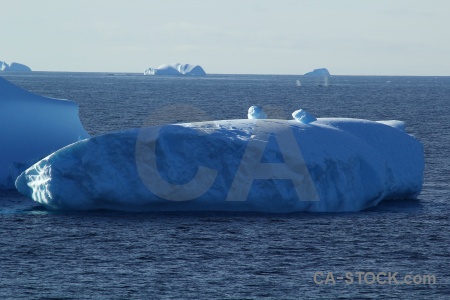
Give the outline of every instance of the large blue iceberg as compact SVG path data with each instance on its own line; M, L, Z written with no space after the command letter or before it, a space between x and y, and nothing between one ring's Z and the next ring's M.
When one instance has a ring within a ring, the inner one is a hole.
M36 162L64 146L89 137L78 118L78 105L74 102L67 100L54 99L36 95L21 88L0 77L0 189L15 189L14 183L18 175Z
M141 128L111 133L80 141L57 151L29 168L18 177L15 185L19 191L52 210L81 210L104 209L128 211L243 211L281 213L306 211L323 212L340 212L359 211L376 205L385 199L415 198L421 191L423 181L424 161L422 144L403 130L404 124L398 121L377 122L355 119L320 118L307 124L294 120L255 119L214 121Z

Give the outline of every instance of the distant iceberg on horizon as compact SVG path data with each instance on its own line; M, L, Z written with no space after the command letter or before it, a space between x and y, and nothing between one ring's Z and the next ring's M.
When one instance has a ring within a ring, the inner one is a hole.
M321 69L316 69L310 72L304 74L304 76L317 77L329 77L331 76L329 72L326 68L319 68Z
M3 61L0 61L0 71L9 72L30 72L32 71L31 68L23 64L15 62L12 62L10 65Z
M207 74L202 67L198 65L187 64L175 63L170 64L166 64L162 65L157 68L149 68L144 71L144 75L160 75L181 76L204 76Z

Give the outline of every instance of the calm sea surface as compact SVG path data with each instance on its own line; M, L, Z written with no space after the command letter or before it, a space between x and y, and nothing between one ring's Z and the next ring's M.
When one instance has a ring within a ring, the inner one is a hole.
M450 77L360 77L334 76L328 81L298 76L211 75L203 78L177 78L146 76L134 74L78 73L1 74L13 83L41 95L74 100L79 104L81 121L91 135L141 126L145 122L155 124L221 119L245 118L250 105L264 105L270 118L288 118L295 109L303 108L317 117L348 117L374 120L395 119L406 121L408 131L424 144L426 163L423 191L418 200L383 202L378 207L358 213L303 213L283 215L273 214L213 213L128 213L101 211L85 212L50 212L14 191L0 191L0 299L83 299L90 298L121 299L349 299L450 299ZM408 274L419 281L423 275L435 275L435 284L398 284L381 273L379 284L374 277L380 272L395 274L398 283ZM346 272L352 272L354 283L345 282ZM366 272L359 281L358 272ZM314 283L314 274L322 283Z

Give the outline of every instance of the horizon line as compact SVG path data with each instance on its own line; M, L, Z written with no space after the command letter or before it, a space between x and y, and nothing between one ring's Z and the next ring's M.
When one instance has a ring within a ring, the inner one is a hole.
M22 72L20 71L0 71L0 77L3 74L16 74L45 73L90 73L113 74L131 74L147 76L155 76L155 75L144 75L143 72L136 72L114 71L47 71L33 70L31 71ZM450 77L450 75L398 75L368 74L330 74L329 78L330 77L339 76L351 76L384 77ZM206 76L210 75L222 75L257 76L306 76L304 74L294 74L290 73L286 74L276 73L207 73ZM156 76L179 77L195 77L205 77L205 76L184 76L162 75L157 75ZM312 78L322 78L327 76L307 76L305 77Z

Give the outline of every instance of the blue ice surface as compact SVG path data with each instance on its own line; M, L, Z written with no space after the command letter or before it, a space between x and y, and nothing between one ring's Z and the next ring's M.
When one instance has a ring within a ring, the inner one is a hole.
M1 151L0 158L0 189L15 189L14 182L21 172L48 155L65 146L85 138L90 137L81 124L78 114L78 104L72 101L45 97L37 95L23 89L0 77L0 147Z
M56 152L37 163L20 175L16 182L17 190L51 210L82 210L105 209L127 211L234 211L284 213L305 211L322 212L353 212L376 206L381 201L387 199L415 199L422 189L424 165L423 145L412 136L403 131L399 121L379 122L357 119L335 118L320 118L308 125L294 120L229 120L191 123L134 129L110 133L77 142Z

